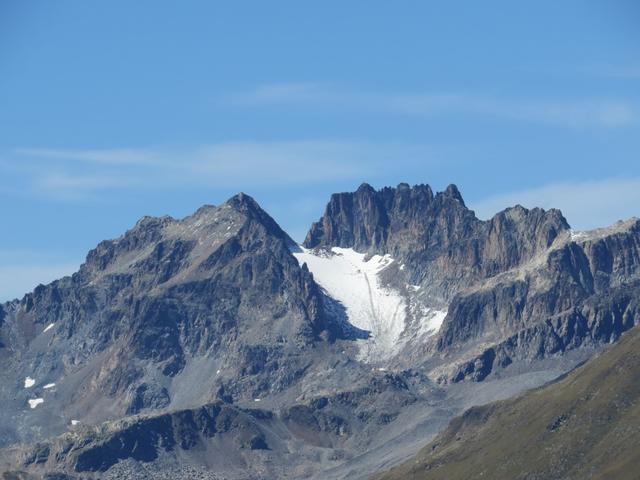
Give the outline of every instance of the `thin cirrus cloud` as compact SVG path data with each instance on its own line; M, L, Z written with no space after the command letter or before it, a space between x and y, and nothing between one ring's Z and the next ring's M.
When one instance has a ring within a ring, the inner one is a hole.
M552 184L530 189L497 195L471 202L471 206L480 218L486 219L508 206L519 204L526 207L559 208L573 228L584 230L601 227L612 224L619 220L623 220L633 217L640 217L640 178L621 179L616 178L602 180Z
M13 175L20 175L33 192L60 198L79 199L107 190L126 189L173 189L201 187L250 188L256 186L264 188L294 185L298 186L385 176L400 165L433 165L439 161L432 149L422 145L411 145L393 142L349 142L313 140L314 141L221 143L189 149L166 149L162 148L89 150L41 149L17 149L13 153L20 161L10 163Z
M348 109L362 111L376 111L418 117L424 117L449 114L482 116L522 122L529 122L574 128L589 127L621 127L633 124L637 118L636 106L628 100L612 99L590 99L564 100L506 98L467 92L367 92L336 89L326 85L314 83L291 83L260 86L252 90L227 95L224 99L233 105L247 107L260 107L277 105L323 109Z
M582 68L584 72L590 75L605 77L622 80L640 80L640 65L592 65Z

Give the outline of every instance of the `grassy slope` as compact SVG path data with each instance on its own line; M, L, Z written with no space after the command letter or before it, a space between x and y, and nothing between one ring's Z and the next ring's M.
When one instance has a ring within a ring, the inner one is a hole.
M528 392L517 398L470 409L464 415L453 420L445 431L410 460L386 473L373 477L379 480L406 479L440 479L444 480L471 479L640 479L640 327L636 327L623 336L619 342L560 381L546 387Z

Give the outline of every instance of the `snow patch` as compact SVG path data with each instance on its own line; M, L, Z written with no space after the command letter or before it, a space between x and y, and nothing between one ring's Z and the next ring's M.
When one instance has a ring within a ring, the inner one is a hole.
M50 383L45 385L44 384L43 389L49 389L54 388L56 384L54 383Z
M395 261L388 255L375 255L368 259L365 254L356 252L352 249L335 247L328 251L313 251L300 246L300 251L292 252L300 264L306 263L314 278L326 291L330 296L337 300L345 307L350 323L356 327L370 332L370 339L360 341L360 359L372 362L381 361L389 358L399 351L399 337L405 328L406 302L399 292L385 287L381 284L379 273Z
M433 335L439 331L446 316L448 312L443 311L427 309L427 310L421 320L420 325L420 333L429 336Z
M409 311L413 320L408 333L412 337L431 336L437 333L440 329L447 314L447 311L438 310L424 304L420 298L413 296L410 300ZM408 290L416 292L419 290L419 286L408 285Z
M51 329L55 326L55 323L51 323L43 330L43 334L44 333Z
M582 231L571 230L571 240L574 241L586 238L587 236L586 232Z
M72 419L71 421L71 425L74 426L78 425L80 422L78 420Z
M35 380L32 378L28 376L27 376L24 381L24 388L31 388L34 384L35 386Z
M41 398L38 398L34 399L29 399L28 402L31 409L35 409L38 405L43 403L44 401L45 400Z

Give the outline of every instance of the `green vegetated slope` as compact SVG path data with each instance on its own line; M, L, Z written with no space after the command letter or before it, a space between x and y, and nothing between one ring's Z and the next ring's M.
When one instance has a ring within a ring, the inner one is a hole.
M640 479L640 329L636 327L624 335L620 341L560 381L542 388L528 392L517 398L472 408L451 422L446 430L410 460L387 472L374 477L378 480L407 479L527 479Z

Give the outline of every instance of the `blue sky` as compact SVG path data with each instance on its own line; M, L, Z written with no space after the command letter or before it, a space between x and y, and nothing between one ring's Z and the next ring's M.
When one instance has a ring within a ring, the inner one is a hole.
M0 0L0 299L18 297L38 284L75 270L88 251L102 239L117 237L144 215L185 216L204 203L219 203L240 190L251 194L298 240L320 215L331 192L353 190L364 180L377 187L400 183L428 183L438 190L456 182L468 203L483 219L511 204L562 208L574 228L591 228L640 214L640 3L633 1L436 2L420 1L271 1L59 1Z

